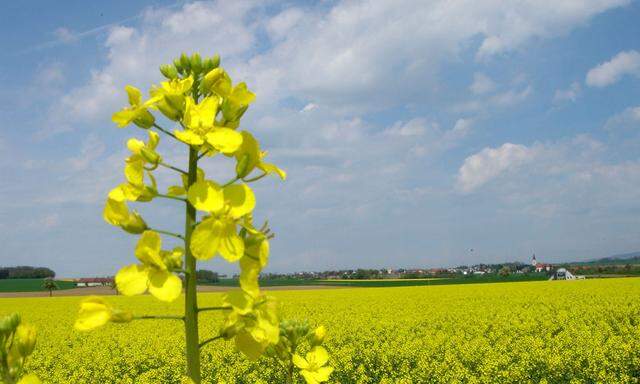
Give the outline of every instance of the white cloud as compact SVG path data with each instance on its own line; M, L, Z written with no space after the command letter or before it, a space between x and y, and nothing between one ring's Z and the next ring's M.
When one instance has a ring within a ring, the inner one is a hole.
M522 145L506 143L497 148L485 148L481 151L471 156L467 157L458 172L457 181L459 188L464 192L470 192L504 173L515 170L520 166L528 162L534 161L538 153L536 149Z
M557 104L568 101L575 102L577 99L581 91L580 83L576 82L573 82L568 89L560 89L555 91L553 101Z
M513 89L494 96L490 99L492 104L502 107L508 107L520 103L526 99L531 95L532 91L532 86L528 85L524 88L519 90Z
M319 107L317 106L319 105L312 103L308 103L310 104L304 105L306 106L302 108L300 112L309 112Z
M78 38L72 31L67 28L63 27L59 27L61 28L57 28L54 32L55 37L61 42L64 43L70 43L74 42L78 40Z
M392 127L390 127L383 132L385 135L407 137L416 136L420 136L424 135L427 129L426 127L428 123L425 118L416 118L404 123L399 121L395 123Z
M35 77L34 81L38 87L43 88L56 87L61 85L65 82L65 77L62 64L58 62L51 62L44 66L39 69Z
M463 139L468 136L471 130L473 124L473 120L469 118L461 118L455 121L454 127L450 130L445 132L444 139L447 142L455 142Z
M82 171L87 169L91 164L95 160L102 156L106 149L105 145L95 134L91 134L82 141L79 155L75 157L72 157L67 160L70 167L73 171Z
M456 104L455 103L451 109L455 112L486 112L492 109L500 109L514 106L523 102L529 98L533 92L533 88L530 84L526 84L523 88L522 84L515 84L514 88L509 89L492 95L478 95L478 97L474 99ZM520 83L520 81L515 82Z
M219 2L218 3L200 2L185 4L179 11L173 12L165 8L149 9L142 14L139 27L112 26L104 43L107 50L108 63L103 68L92 71L90 81L85 85L71 90L52 108L51 115L54 120L63 122L72 120L85 122L108 121L111 114L120 107L125 99L124 86L130 84L146 89L153 83L161 80L159 73L155 70L159 65L170 61L182 51L193 52L198 51L205 56L219 52L224 59L232 59L252 48L256 40L255 27L246 21L247 12L256 6L248 1Z
M586 80L587 85L594 87L604 87L616 83L625 75L633 75L640 78L640 52L633 50L620 52L609 61L600 64L593 68L587 73Z
M297 8L291 8L285 10L269 20L266 24L266 29L271 39L275 41L283 38L304 19L305 15L303 11Z
M451 161L458 153L437 157L471 137L475 126L488 117L490 108L509 108L529 99L534 87L523 77L516 81L498 84L485 73L500 73L480 63L468 93L464 82L451 99L450 82L441 81L442 68L459 70L463 59L475 53L480 60L497 60L497 56L524 49L531 39L546 38L565 33L605 10L627 1L583 1L552 3L532 0L519 2L438 0L427 2L378 0L336 1L308 6L294 3L273 16L269 12L275 8L257 1L180 3L176 10L151 8L127 26L109 26L103 39L106 64L94 68L85 84L66 93L51 114L77 127L92 127L92 121L107 125L111 114L127 102L123 87L128 82L145 90L161 78L156 68L182 52L220 53L234 80L244 80L259 96L242 123L257 135L272 160L291 174L286 184L267 179L255 188L262 204L256 215L265 215L282 228L277 246L282 268L295 269L295 247L317 246L299 241L310 233L320 233L338 250L340 234L351 233L384 239L390 227L398 228L398 239L406 238L405 228L431 226L424 214L459 219L456 194L451 194ZM587 168L578 168L582 154L562 155L562 145L506 145L486 149L466 159L458 174L459 190L494 193L496 187L507 185L512 193L499 196L503 200L523 201L540 190L528 184L525 191L516 184L528 182L525 174L549 157L553 162L544 162L544 174L578 178L602 180ZM103 154L90 161L83 160L92 152L80 150L62 163L69 169L45 191L37 202L53 204L102 201L107 190L122 181L122 162L127 153ZM552 192L539 203L548 212L563 206L561 184L538 178ZM467 108L452 111L451 105L461 101L473 97ZM381 236L370 235L382 230L373 223L389 222ZM207 169L208 173L218 180L218 169ZM163 141L161 152L169 160ZM384 119L374 112L384 111ZM459 78L468 80L469 72ZM380 247L373 241L369 247Z
M469 86L470 91L476 94L484 94L492 91L496 86L495 82L487 76L481 73L475 73L473 83Z
M475 2L471 4L462 4L477 16L476 23L488 22L486 18L492 14L496 17L482 27L484 38L476 56L480 60L485 60L494 55L504 53L516 48L532 37L540 37L545 38L566 33L573 27L583 24L595 15L611 8L629 4L629 0L598 1L589 1L585 0L553 2L532 0L534 1L504 2Z
M634 107L630 107L624 110L624 111L613 116L608 119L605 124L604 127L609 130L623 128L640 128L640 106L636 106Z
M222 55L224 65L248 82L260 95L256 107L276 105L281 100L293 97L331 106L336 112L380 110L434 96L438 88L437 75L443 64L458 60L462 50L474 47L473 42L480 36L483 40L477 54L483 58L520 48L531 38L562 34L608 9L626 4L628 0L609 0L551 3L532 0L520 2L452 2L441 0L423 4L407 0L348 1L332 3L329 7L292 6L275 15L269 15L261 2L245 1L187 3L177 10L151 8L143 13L136 27L111 27L105 44L108 51L108 65L92 72L89 83L66 94L52 113L60 120L103 121L119 106L125 84L132 83L142 88L160 79L151 69L169 60L182 51L197 51L210 55L213 48ZM506 105L527 96L521 92L496 95L495 103ZM255 54L264 30L272 43ZM481 79L474 92L487 92L491 85Z

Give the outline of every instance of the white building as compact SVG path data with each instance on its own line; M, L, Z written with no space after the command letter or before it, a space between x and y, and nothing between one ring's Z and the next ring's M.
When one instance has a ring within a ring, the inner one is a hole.
M553 274L550 278L550 280L570 280L583 279L586 277L582 276L577 276L571 273L571 272L564 268L558 268Z

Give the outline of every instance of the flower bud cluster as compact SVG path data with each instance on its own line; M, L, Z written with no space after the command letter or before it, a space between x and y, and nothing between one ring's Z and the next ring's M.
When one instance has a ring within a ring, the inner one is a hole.
M163 76L170 80L176 79L179 75L186 76L192 75L196 76L199 74L209 72L219 67L220 61L220 57L218 54L203 59L197 52L188 57L186 53L182 53L181 56L175 59L172 64L162 64L159 69Z
M309 325L307 321L291 320L282 320L280 323L280 338L278 344L274 345L267 349L267 354L272 357L280 360L291 367L296 366L308 384L327 381L334 368L327 365L329 357L328 353L322 345L326 338L326 329L323 325L314 329ZM308 350L304 358L300 355L299 350Z
M0 379L2 383L12 384L17 382L18 384L35 383L39 383L39 381L34 375L28 375L18 382L18 380L22 375L26 358L32 354L36 343L36 331L34 327L30 325L22 323L21 317L15 313L0 319Z

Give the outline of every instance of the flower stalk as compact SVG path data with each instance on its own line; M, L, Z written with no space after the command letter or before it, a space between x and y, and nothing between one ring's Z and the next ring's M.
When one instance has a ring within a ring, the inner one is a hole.
M196 219L196 211L192 204L187 201L186 208L185 231L185 284L185 333L187 365L187 375L197 384L201 382L199 341L198 328L197 280L196 273L196 260L192 254L190 247L191 239ZM197 152L194 148L190 148L189 153L189 169L187 179L187 189L195 183L197 178Z
M280 326L275 299L260 291L259 277L269 258L269 241L273 236L266 223L258 230L253 224L253 212L257 199L248 184L271 174L286 180L286 172L265 160L267 153L251 133L241 128L241 118L255 98L244 82L234 84L228 74L219 65L219 56L204 59L197 53L189 57L183 54L172 63L161 66L160 71L168 80L150 89L150 99L143 100L141 90L131 86L125 86L130 104L112 115L112 119L120 128L133 124L147 131L148 142L133 137L126 142L131 154L125 161L125 181L109 192L103 213L105 221L139 237L134 253L137 261L121 268L113 279L119 292L126 296L149 293L160 301L173 302L184 292L184 316L157 315L134 316L132 312L115 308L100 297L90 297L82 301L75 329L86 331L111 323L125 323L141 319L168 319L185 321L186 373L192 383L200 384L202 380L200 361L201 348L215 340L234 340L238 350L251 360L256 360L280 344ZM217 256L240 267L239 288L224 295L222 306L198 307L196 261L205 261ZM184 234L154 229L146 223L137 211L128 209L128 202L147 203L159 197L185 202ZM224 156L235 160L235 177L222 185L211 179L198 166L198 160L205 156ZM158 148L160 135L156 129L188 147L188 170L162 162ZM311 352L295 366L304 370L308 384L326 381L329 373L323 360ZM198 313L206 311L222 311L225 317L219 335L200 341ZM154 172L159 166L179 172L181 183L169 186L166 193L159 192ZM157 111L176 124L172 133L158 125L151 111ZM184 241L184 248L163 249L162 234ZM202 212L201 220L197 222L197 211ZM292 377L294 366L288 365Z

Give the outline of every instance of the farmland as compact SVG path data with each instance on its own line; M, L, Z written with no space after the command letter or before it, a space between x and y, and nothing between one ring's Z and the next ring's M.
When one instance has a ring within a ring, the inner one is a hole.
M361 287L389 287L439 285L470 284L507 282L536 281L547 280L548 276L543 273L534 273L519 275L513 274L506 276L500 276L496 274L490 274L482 276L476 276L445 278L389 279L305 279L284 278L260 280L260 285L264 287L287 286L314 285ZM239 287L238 279L221 279L219 282L206 284L210 285L226 287Z
M351 383L418 383L459 382L494 383L537 382L559 383L572 382L637 382L640 374L640 278L561 282L526 282L491 284L339 289L335 290L271 291L280 302L283 318L309 319L311 325L324 324L329 330L327 345L335 369L330 382ZM89 333L80 333L72 328L80 298L74 297L0 299L0 316L16 310L39 329L37 349L26 367L50 383L123 383L180 382L184 362L182 328L180 322L168 320L141 320L125 325L110 325ZM282 371L266 361L251 363L235 352L232 344L218 341L207 346L203 353L204 382L251 383L283 382ZM108 302L139 314L180 314L182 302L162 303L149 296L109 297ZM208 313L201 317L202 338L216 334L221 322L220 314ZM219 305L222 298L220 293L203 293L199 301L203 305Z
M43 285L43 279L0 279L0 292L28 292L43 291L42 283ZM69 289L75 287L75 283L67 281L55 281L59 289Z

